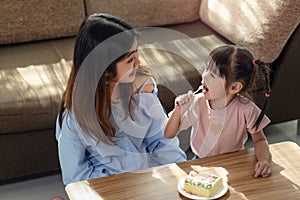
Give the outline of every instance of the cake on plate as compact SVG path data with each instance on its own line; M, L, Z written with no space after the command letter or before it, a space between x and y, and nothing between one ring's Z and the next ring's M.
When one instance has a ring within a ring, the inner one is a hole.
M189 193L202 197L210 197L216 194L223 185L223 180L222 178L215 175L209 174L200 174L194 171L191 171L188 176L185 177L184 186L184 190Z

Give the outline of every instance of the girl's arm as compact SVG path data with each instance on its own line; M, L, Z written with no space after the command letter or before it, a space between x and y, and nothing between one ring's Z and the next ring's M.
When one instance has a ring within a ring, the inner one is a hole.
M178 134L181 121L181 109L179 105L175 105L175 107L168 119L166 125L165 124L164 134L166 138L171 138L175 137Z
M175 107L173 111L172 111L168 120L165 126L165 128L164 133L166 138L172 138L176 136L179 132L179 128L181 124L182 116L189 108L190 107L194 97L194 95L191 90L186 94L185 94L178 96L175 100Z
M264 177L268 177L272 174L271 171L270 163L271 159L271 155L269 149L268 143L264 134L263 131L260 131L254 134L251 134L254 145L254 149L257 160L257 162L255 166L255 177L261 176Z
M102 171L94 167L92 163L88 160L86 156L87 154L86 149L82 142L77 133L74 125L74 121L70 119L64 122L61 129L57 123L56 132L56 138L58 142L58 147L59 159L62 172L63 182L65 185L72 182L90 179L103 176L107 176L109 174L103 174Z

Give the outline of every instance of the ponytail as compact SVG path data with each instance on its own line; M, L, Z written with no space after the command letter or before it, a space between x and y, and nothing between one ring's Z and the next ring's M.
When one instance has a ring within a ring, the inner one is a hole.
M257 119L255 125L256 130L260 124L263 117L265 113L269 100L271 90L270 85L270 70L268 65L263 62L259 60L253 60L253 66L256 67L256 66L258 67L258 71L261 71L263 75L265 82L266 85L265 86L266 90L264 100L263 106L261 110L260 114Z

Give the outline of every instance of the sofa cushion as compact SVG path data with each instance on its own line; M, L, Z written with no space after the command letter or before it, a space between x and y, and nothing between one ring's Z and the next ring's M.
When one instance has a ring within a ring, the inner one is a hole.
M2 0L0 8L0 44L4 44L37 40L54 38L59 37L72 36L76 34L79 28L79 27L85 16L84 9L84 5L82 0L42 0L44 1L36 0L28 0L24 1L16 0Z
M268 63L273 62L278 57L287 41L298 25L300 21L300 1L290 0L271 0L267 1L255 0L250 1L244 0L238 1L234 0L220 1L216 1L202 0L200 7L200 19L229 40L236 44L240 44L246 47L251 51L252 51L256 58Z
M2 135L0 135L0 170L0 184L7 183L18 181L22 179L32 178L38 176L39 178L43 172L47 175L55 173L59 170L59 165L57 149L57 142L54 135L54 129L37 131L21 132L13 133Z
M0 95L0 117L0 134L50 129L54 129L58 109L58 105L61 95L64 91L70 70L74 42L74 38L52 40L48 41L6 46L0 48ZM227 42L199 20L194 22L176 25L168 26L163 29L155 28L141 32L140 43L140 59L143 64L153 68L153 72L157 78L159 90L159 97L167 113L173 108L175 97L180 94L185 93L190 89L196 89L199 85L201 81L201 75L208 53L217 46L223 45ZM200 48L198 51L190 45L189 40L196 42ZM171 28L174 32L168 32ZM182 32L189 35L185 35L178 32ZM161 47L168 47L164 49Z
M49 129L54 127L57 113L59 100L64 89L69 75L72 57L72 53L74 38L65 39L25 44L13 45L0 48L0 110L0 134L38 130Z
M194 21L199 19L199 12L200 0L124 0L120 1L110 0L86 0L86 9L88 15L95 13L107 13L118 16L124 19L136 27L153 26L172 24Z

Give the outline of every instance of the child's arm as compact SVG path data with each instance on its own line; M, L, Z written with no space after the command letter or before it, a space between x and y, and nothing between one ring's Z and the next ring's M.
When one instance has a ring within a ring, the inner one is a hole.
M264 177L269 177L271 174L271 166L270 168L271 155L269 149L268 143L264 134L263 131L260 131L254 134L251 134L253 142L254 142L254 149L257 160L257 162L255 166L255 177L261 176Z
M185 94L178 96L175 100L175 107L170 116L165 126L164 134L166 138L172 138L176 136L178 134L181 121L182 114L185 113L191 104L194 95L192 91L190 91L186 94Z
M169 117L169 118L165 126L164 133L165 137L168 138L172 138L176 136L179 130L179 128L181 121L181 110L180 106L175 104L175 108L174 109Z

